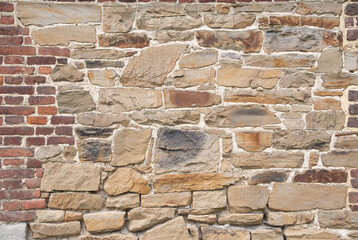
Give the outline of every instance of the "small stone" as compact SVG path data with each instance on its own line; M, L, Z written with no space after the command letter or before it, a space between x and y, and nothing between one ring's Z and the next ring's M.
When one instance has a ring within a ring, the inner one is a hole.
M340 234L330 231L318 229L306 229L298 227L290 227L284 229L284 235L286 240L290 240L309 239L318 239L333 240L337 240L341 239Z
M313 221L315 217L315 213L299 213L279 212L268 212L267 215L267 221L269 225L276 226L294 225L297 224L304 224L309 223Z
M226 127L230 128L239 127L250 126L254 127L263 126L263 125L280 123L280 120L270 111L266 107L262 106L252 105L247 105L245 106L233 106L213 108L211 112L205 117L205 121L208 126L213 127Z
M120 113L129 111L145 109L146 108L157 108L162 106L162 96L161 91L157 90L142 89L120 88L104 88L100 90L99 111L104 112Z
M170 31L157 31L155 34L155 35L154 39L160 42L161 43L163 43L175 41L192 41L194 38L194 33L192 32L173 31L168 30Z
M57 65L52 71L50 75L52 80L56 82L61 81L65 81L74 82L83 81L84 79L84 73L79 71L75 66L70 64L65 64L67 65Z
M86 140L84 141L79 141L78 144L78 151L79 157L81 161L100 162L107 162L111 161L112 154L111 143L107 141L91 140Z
M182 68L199 68L209 66L215 64L218 60L218 52L215 50L203 50L205 51L196 52L183 56L179 62L179 67Z
M125 219L124 220L125 214L125 212L121 212L113 211L112 212L108 212L92 213L84 214L83 218L87 229L90 233L99 233L110 232L114 231L119 230L123 227Z
M150 42L150 40L145 33L129 33L131 34L109 35L99 35L99 45L102 47L109 47L128 48L141 48L148 47Z
M218 95L207 92L188 91L170 90L164 90L164 94L165 106L167 108L175 108L198 107L206 107L219 104L221 103L221 97Z
M325 210L338 209L344 208L346 205L347 190L347 186L341 185L330 185L312 184L290 183L274 183L273 188L270 195L269 201L269 205L270 209L282 211L296 211L316 209L316 208Z
M82 213L78 212L76 212L66 211L64 220L67 222L76 221L82 221L83 217L82 218Z
M315 74L309 72L299 71L300 72L287 73L282 77L279 83L280 87L287 88L291 88L308 87L312 87L314 86L316 77Z
M97 60L86 60L85 63L86 63L86 67L89 68L123 68L125 65L123 61L109 61L101 60L103 61Z
M181 240L190 240L191 238L188 231L184 220L183 217L178 217L176 218L171 220L154 228L147 231L143 236L138 239L143 240L154 240L152 239L161 240L166 240L170 239Z
M100 175L101 167L93 165L87 164L72 164L64 163L50 162L44 164L44 174L41 183L41 191L50 192L54 190L71 191L96 191L99 189L100 179Z
M286 181L288 177L288 173L283 171L267 171L269 172L265 172L254 174L256 175L251 176L249 183L249 184L253 185L269 183L274 182L284 182Z
M109 208L114 208L122 210L126 210L134 208L139 207L140 203L139 194L127 193L129 194L118 195L120 196L114 197L108 197L106 203L106 207ZM144 197L144 196L145 195L141 196Z
M72 50L70 55L72 58L79 59L112 59L114 60L125 57L125 53L116 49L74 49L76 50Z
M56 95L58 105L59 107L58 111L61 113L67 114L71 114L90 111L94 110L96 108L92 98L89 92L80 90L76 90L74 91L62 92Z
M189 220L187 221L192 221L194 222L210 224L210 225L215 224L216 220L216 215L214 214L210 215L188 215L187 219Z
M156 18L148 17L143 17L138 19L136 23L138 28L138 29L145 30L154 31L171 30L180 31L189 30L197 28L201 26L202 22L200 18L195 18L188 16L177 16L173 17L165 17L161 18L155 17Z
M173 208L139 208L141 207L133 209L132 210L128 212L128 227L129 231L133 232L137 232L149 229L151 227L159 223L161 223L174 218L175 214L175 209Z
M132 26L134 22L135 16L135 12L136 12L135 8L125 7L104 7L103 10L103 31L106 32L114 33L119 32L129 32L132 28Z
M140 124L146 125L150 125L155 124L171 126L183 124L198 124L200 120L200 113L193 110L175 110L167 111L159 110L161 111L152 110L144 111L136 112L130 115L131 119L135 121Z
M89 80L92 84L103 87L112 87L114 86L116 74L115 71L111 70L106 70L102 71L98 70L96 71L89 71L88 74Z
M26 240L26 223L7 224L3 223L4 224L0 224L0 239L6 239Z
M358 151L350 151L346 152L342 151L333 151L328 153L322 154L321 159L324 166L339 167L353 168L357 168L358 166L358 161L352 161L352 159L357 159L358 155Z
M249 3L238 2L237 6L234 8L234 12L277 12L288 13L295 9L296 8L296 4L288 3L273 3L269 2L265 3L257 2L256 3L248 2Z
M233 214L221 215L218 219L218 223L223 225L228 224L232 225L245 226L259 225L262 223L263 219L263 214L257 213L254 213L250 214Z
M100 195L81 193L52 193L50 197L48 207L50 208L54 208L70 210L99 210L101 209L103 204L103 200L101 196Z
M40 210L36 211L36 214L38 222L60 222L64 221L65 211L57 210Z
M307 67L312 67L315 65L316 59L313 55L301 55L297 54L285 53L286 54L274 55L245 55L244 58L245 62L247 66L255 67L278 68L284 68Z
M325 98L323 99L318 99L314 101L314 109L317 110L341 110L341 105L340 101L332 98Z
M130 120L129 117L122 115L108 114L100 113L88 112L86 113L79 113L77 116L77 120L80 124L84 125L88 125L98 127L108 127L116 123L123 124L121 125L126 126L128 125Z
M194 173L190 174L165 174L154 178L154 188L156 193L176 192L191 191L209 190L222 189L226 186L234 183L235 179L231 174L217 173Z
M226 29L224 28L231 29L240 29L245 28L251 26L254 22L256 18L254 15L237 14L229 15L223 15L205 14L204 16L204 20L206 25L211 28L217 28Z
M30 226L31 230L33 234L32 238L38 238L59 237L64 237L69 236L80 235L81 230L81 226L79 221L73 221L75 222L62 223L58 223L54 224L50 223L31 223Z
M151 189L147 184L148 184L147 180L142 177L139 173L132 169L128 168L118 168L107 180L104 185L104 190L110 195L118 195L122 193L131 192L133 192L143 194L147 194L149 193Z
M208 240L216 240L220 239L231 240L238 240L236 239L245 240L250 240L250 232L248 231L243 230L239 229L223 228L214 227L210 227L202 226L201 229L203 239Z
M204 191L194 192L193 194L193 198L192 213L195 214L207 214L217 212L219 212L225 209L226 209L226 192L225 192L221 190L217 190L215 191Z
M141 206L145 208L160 207L169 207L188 206L191 202L191 193L189 192L180 192L178 193L167 193L161 194L145 195L141 196Z
M287 150L294 149L317 149L322 151L329 150L331 139L331 135L325 132L309 131L282 131L276 132L274 134L272 143L274 148Z
M323 169L319 170L308 170L303 173L296 173L293 179L293 182L297 182L316 183L343 183L347 182L347 174L345 171L337 170L328 170Z
M318 65L317 72L321 73L334 72L338 72L342 70L343 64L342 56L338 49L332 48L328 48L323 51L321 55L318 59L317 61Z
M55 45L59 45L68 46L71 41L86 43L96 43L96 31L95 27L91 26L78 26L72 25L70 26L58 26L49 28L45 28L32 31L31 35L33 40L37 43L41 45L48 45L52 46Z
M40 146L36 151L36 157L42 160L45 160L57 157L62 154L62 147L58 146Z
M230 186L228 189L228 200L229 208L231 213L242 213L254 211L261 210L265 208L268 201L269 191L267 187L263 186Z
M272 134L273 133L267 132L251 132L247 133L243 132L240 132L235 134L238 147L240 147L246 150L247 151L253 152L262 151L268 147L271 146Z
M311 112L306 115L306 119L307 129L320 130L339 130L343 128L345 123L345 113L342 111L330 111L322 112L314 111L316 112Z

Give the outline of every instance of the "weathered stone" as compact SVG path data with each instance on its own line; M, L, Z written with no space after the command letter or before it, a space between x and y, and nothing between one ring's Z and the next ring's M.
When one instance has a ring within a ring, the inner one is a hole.
M322 154L321 159L324 166L340 167L353 168L357 168L358 166L358 161L354 161L356 160L358 156L358 152L354 151L349 152L337 151L333 151L328 153Z
M343 128L345 123L345 113L342 111L330 111L320 112L316 111L318 112L311 112L306 115L306 119L307 129L320 130L339 130Z
M261 31L253 31L233 32L219 31L213 32L211 31L201 30L196 32L196 35L199 45L205 47L213 47L226 50L231 50L242 51L246 53L255 52L259 52L261 48L263 39L263 35Z
M215 224L216 220L216 215L214 214L210 215L188 215L187 219L189 220L187 221L191 221L201 223L211 224Z
M166 125L170 126L182 124L198 124L200 120L200 113L192 110L179 110L165 111L159 110L161 111L146 111L136 112L130 115L131 119L135 121L140 124L148 125L155 124Z
M158 207L169 207L186 206L190 204L191 202L191 193L189 192L181 192L177 193L167 193L163 194L145 195L141 196L141 206L145 208Z
M87 113L79 113L77 116L77 120L80 124L84 125L88 125L98 127L107 127L112 125L113 124L118 123L123 125L126 126L128 125L130 120L129 117L120 115L99 113L89 112Z
M131 208L139 207L140 203L139 194L127 193L129 194L125 194L115 197L108 197L106 203L106 207L109 208L114 208L122 210L133 209Z
M129 33L131 34L109 35L99 35L99 45L102 47L108 47L129 48L143 48L149 46L150 39L149 39L145 33Z
M280 78L282 74L282 72L283 71L271 69L273 70L261 70L258 78L254 79L253 80L251 83L251 87L254 88L263 87L261 88L267 89L271 89L275 87Z
M226 86L243 88L250 87L251 83L254 79L258 78L260 71L257 69L250 69L240 68L234 65L235 66L229 65L225 65L221 67L220 67L218 71L217 82L219 85Z
M89 91L76 90L74 91L70 91L58 93L56 97L57 99L58 106L58 110L60 113L71 114L83 112L91 111L95 109L95 105Z
M83 217L86 228L90 233L98 233L109 232L119 230L123 227L125 219L125 212L111 211L110 212L90 213L86 214L85 213Z
M231 240L238 240L236 239L245 240L250 240L250 232L248 231L243 230L239 229L221 228L215 227L207 227L203 226L205 227L201 227L201 231L203 239L208 240L216 240L220 239Z
M104 7L103 10L103 31L105 32L109 32L113 33L118 32L126 32L130 31L134 22L136 9L133 8L120 6L118 7Z
M72 50L70 55L72 58L79 59L112 59L114 60L125 57L125 53L116 49L74 49L76 50Z
M327 14L340 15L340 14L342 10L341 3L337 2L327 2L323 5L319 2L300 2L296 10L297 15L298 14L304 14L302 15L315 14L320 15Z
M229 15L224 14L224 15L205 14L204 16L204 20L206 25L211 28L219 28L236 29L240 29L245 28L251 26L254 22L256 18L254 15L237 14Z
M322 169L320 170L308 170L303 173L296 173L293 179L293 182L297 182L316 183L343 183L347 182L347 172L339 170L328 170Z
M269 153L242 153L230 154L224 155L224 159L225 159L232 163L236 167L248 169L274 168L301 168L305 157L300 153L276 152L271 152Z
M332 48L328 48L323 51L321 55L318 59L317 61L318 65L317 72L323 73L332 72L338 72L342 70L343 64L342 56L338 49Z
M64 220L67 222L76 221L81 221L83 219L82 214L81 212L76 212L66 211Z
M176 17L165 17L159 18L143 17L137 20L136 24L139 29L154 31L167 30L174 30L179 31L188 30L200 27L202 23L202 20L198 18L193 18L189 16L182 16Z
M283 226L287 225L304 224L309 223L313 221L315 217L315 213L298 213L278 212L271 212L271 211L266 214L268 224L274 226Z
M164 222L175 217L175 209L173 208L139 208L141 207L133 209L132 210L128 212L128 227L129 231L133 232L137 232L142 231L148 229L156 224Z
M35 154L38 159L45 160L57 157L61 154L63 150L62 147L58 146L42 146L37 149Z
M233 106L213 108L211 112L205 117L205 121L208 126L213 127L226 127L230 128L239 127L250 126L254 127L263 126L263 125L280 123L280 120L270 111L266 107L262 106L252 105L247 105L245 106Z
M308 52L316 52L321 51L325 45L324 39L326 31L319 30L311 28L305 27L299 28L284 28L283 30L275 31L270 31L265 34L265 39L264 46L265 52L271 53L274 52L297 51Z
M191 238L189 235L185 222L183 218L184 217L178 217L176 218L147 231L141 238L140 236L140 240L150 240L154 239L159 240L166 240L170 239L181 240L190 240Z
M79 141L77 147L78 145L78 151L79 157L81 161L102 162L107 162L111 161L112 151L111 147L111 143L107 141L100 141L96 139L97 140L91 140Z
M151 137L152 133L152 129L138 130L128 129L124 129L116 133L113 140L114 144L113 158L111 164L115 166L126 166L131 164L135 164L142 163L145 159L147 150L149 145L149 141Z
M281 131L279 132L275 132L272 143L274 148L287 150L294 149L317 149L323 151L329 150L331 139L331 135L325 132L307 131Z
M268 201L269 191L267 187L263 186L230 186L228 189L228 200L229 208L231 213L235 213L250 212L264 209Z
M98 70L96 71L89 71L88 74L89 80L92 84L103 87L112 87L114 86L116 74L115 71L111 70L106 70L102 71Z
M174 68L175 64L179 57L186 49L188 45L169 45L167 46L151 47L143 50L140 55L132 58L125 69L123 75L121 79L121 83L125 86L148 87L154 87L161 86L170 71ZM153 61L154 58L157 61Z
M263 219L263 214L259 213L254 213L250 214L233 214L221 215L218 219L218 223L223 225L226 224L234 225L243 226L260 225L262 223Z
M64 221L65 211L59 210L40 210L36 211L36 214L38 222L60 222Z
M284 235L286 240L290 240L311 239L318 239L333 240L337 240L341 239L340 235L337 233L329 231L317 229L306 229L298 227L290 227L284 229Z
M107 67L116 68L123 68L125 65L123 61L108 61L102 60L104 61L96 60L86 60L85 63L87 68L109 68Z
M247 66L256 67L279 68L284 68L307 67L312 67L315 65L316 59L313 55L302 55L287 53L286 54L274 55L246 55L244 56L245 62Z
M287 173L289 172L279 171L268 171L266 172L258 173L252 176L251 177L249 183L253 185L262 184L274 182L285 182L287 179L289 174Z
M291 88L308 87L312 87L314 86L316 77L315 74L309 72L299 71L298 72L288 73L284 75L281 79L279 83L279 86L285 88Z
M225 209L226 209L226 192L225 192L221 190L218 190L214 191L204 191L194 192L193 195L192 213L195 214L207 214L217 212L219 212Z
M249 133L243 132L239 132L235 134L238 147L240 147L246 150L247 151L253 152L262 151L268 147L271 146L272 134L273 133L267 132L247 132Z
M342 210L338 211L319 211L318 218L319 223L321 228L325 228L344 229L358 229L358 213L345 210Z
M189 191L209 190L222 189L226 186L234 183L235 179L231 174L217 173L194 173L190 174L165 174L154 178L154 188L156 193L176 192Z
M101 7L96 5L62 4L54 4L32 3L28 3L22 2L17 5L17 16L24 25L34 25L43 26L61 23L68 23L73 24L93 22L99 22L101 19Z
M118 195L122 193L131 192L133 192L143 194L147 194L149 193L151 189L147 184L147 180L142 177L139 173L132 169L128 168L118 168L107 180L104 185L104 190L110 195Z
M199 17L202 15L199 13L204 12L214 12L215 10L215 6L211 4L199 3L194 3L190 4L186 4L185 6L185 10L188 14L189 15L195 17Z
M7 224L3 223L5 224L0 224L0 239L7 239L26 240L26 223Z
M79 235L81 230L80 222L76 221L72 222L64 223L50 224L52 223L31 223L30 226L31 230L33 234L32 237L36 239L38 238L59 237L63 237L70 236Z
M102 237L89 235L83 235L77 238L77 240L135 240L139 239L135 236L130 234L115 234L111 235Z
M347 186L341 185L329 185L311 184L289 183L274 183L273 188L270 195L269 201L269 205L270 209L285 211L295 211L315 209L317 208L327 210L344 208L346 205L347 190Z
M188 91L170 90L164 90L164 94L165 106L167 108L174 108L197 107L205 107L215 105L221 103L221 97L218 95L207 92Z
M251 234L251 240L283 240L283 238L281 229L273 228L275 229L257 229L252 231Z
M99 187L100 179L100 175L101 167L93 165L85 164L77 165L79 164L73 164L53 162L49 162L44 164L44 174L41 183L41 190L44 191L50 192L54 190L71 191L97 191Z
M157 143L155 152L154 167L156 173L179 172L216 172L219 164L219 140L218 136L211 134L202 132L161 128L158 132Z
M337 136L335 144L335 148L347 149L351 149L353 150L357 148L358 144L358 139L357 135L352 135L350 136Z
M341 105L340 101L332 98L325 98L323 99L316 99L314 102L314 109L317 110L341 110Z
M118 113L135 110L140 110L146 108L156 108L162 106L162 96L161 91L157 90L140 89L122 88L104 88L100 90L100 95L99 104L100 102L99 110L103 112L107 112Z
M32 31L31 35L33 40L37 43L41 45L61 45L68 46L71 40L72 41L87 43L96 43L96 32L95 27L91 26L77 26L73 25L71 26L58 26L49 28L45 28Z
M138 13L140 16L153 17L164 17L177 16L181 16L185 15L184 6L180 4L176 4L170 3L169 4L163 3L152 3L144 5L143 5L138 8Z
M55 82L62 81L76 82L83 81L84 79L84 73L78 70L75 66L70 64L65 64L67 65L57 65L52 71L50 75L52 80Z
M235 6L234 12L287 12L285 13L290 12L296 7L296 4L288 3L280 3L276 2L274 3L268 2L263 3L259 2L253 3L254 2L243 3L239 2L236 7Z
M324 88L333 89L346 88L351 85L357 85L358 83L358 79L357 75L349 73L331 73L329 74L324 74L321 76L322 80L323 80L322 85Z
M100 195L81 193L52 193L50 197L48 207L53 208L63 209L70 210L99 210L101 209L103 204L103 200L101 196Z
M192 41L194 38L194 33L192 32L173 31L172 31L157 31L155 34L155 35L154 39L160 42L160 43L164 43L174 41Z
M215 50L203 50L205 51L196 52L183 56L179 62L179 67L182 68L199 68L208 66L212 65L216 63L218 59L218 52Z
M107 138L111 136L112 136L114 128L108 128L90 127L79 127L75 129L75 131L77 135L80 139L89 138Z

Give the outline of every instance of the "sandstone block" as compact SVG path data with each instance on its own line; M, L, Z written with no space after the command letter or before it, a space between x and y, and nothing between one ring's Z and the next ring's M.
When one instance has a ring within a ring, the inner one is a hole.
M36 211L36 214L38 222L60 222L64 221L65 211L59 210L40 210Z
M123 227L124 223L125 212L124 212L110 211L112 212L108 212L92 213L84 214L83 218L87 229L90 233L98 233L109 232L119 230Z
M262 183L281 182L285 182L287 179L289 174L287 173L289 172L281 171L264 171L266 172L258 173L250 177L249 184L254 185L260 184Z
M118 123L124 126L128 125L130 120L129 117L120 115L113 114L99 113L89 112L85 112L87 113L79 113L77 116L77 120L80 124L84 125L88 125L98 127L107 127L112 125L113 124Z
M118 195L120 196L114 197L108 197L106 203L106 207L109 208L116 208L121 210L125 210L134 208L139 207L140 203L139 194L127 193L129 194ZM141 196L144 197L144 196L145 195Z
M114 33L119 32L126 32L130 31L134 22L135 14L136 10L133 8L125 7L127 8L121 7L104 7L103 10L103 31L106 32Z
M143 208L162 207L169 207L186 206L190 204L191 202L191 193L189 192L180 192L176 193L167 193L161 194L145 195L141 196L141 205Z
M250 233L247 231L239 229L217 228L219 227L207 227L203 226L205 227L201 227L201 230L203 239L208 240L215 240L219 239L232 240L242 239L243 240L250 240Z
M253 67L257 67L278 68L284 68L307 67L314 67L316 58L312 55L303 55L288 53L285 54L275 55L248 55L244 56L245 61L246 65Z
M321 78L323 79L322 85L324 88L331 89L342 88L346 88L351 85L355 85L358 84L358 78L355 74L347 73L330 73L328 74L323 74Z
M319 239L332 240L336 240L341 239L339 234L331 231L316 229L306 229L298 227L288 227L290 228L285 228L284 233L285 238L288 240L310 239Z
M170 90L164 90L164 95L165 107L168 108L176 108L199 107L206 107L219 104L221 103L221 97L218 95L207 92L186 91Z
M174 218L175 214L175 209L173 208L135 208L128 212L128 227L129 231L133 232L137 232L145 230L159 223L161 223Z
M281 229L276 229L257 229L252 231L251 234L251 240L281 240L285 239L283 238Z
M341 105L340 101L332 98L325 98L323 99L318 99L314 101L314 109L317 110L341 110Z
M211 226L211 224L215 224L216 220L216 215L214 214L210 215L188 215L187 219L189 220L187 221L192 221L194 222L210 224Z
M125 56L125 53L116 49L74 49L76 50L72 50L70 55L72 58L79 59L111 59L116 60ZM111 66L106 66L109 67Z
M66 211L64 220L67 222L76 221L81 221L83 219L82 214L83 213L76 212Z
M263 186L230 186L228 189L228 200L229 208L231 213L238 213L255 211L264 209L268 201L269 192L267 187Z
M155 17L156 18L148 17L143 17L138 19L136 23L139 29L154 31L168 30L172 30L179 31L189 30L200 27L202 23L201 19L188 16L175 16L173 17L161 17L163 18Z
M95 109L95 104L89 92L81 90L75 90L73 91L62 92L56 95L58 105L59 107L58 111L61 113L66 113L71 114L89 111L91 111Z
M217 81L218 84L224 86L229 86L243 88L250 87L252 81L259 77L260 71L257 69L248 69L236 67L235 65L231 65L227 64L229 65L223 65L223 66L219 68L218 72Z
M194 33L192 32L173 31L168 30L170 31L157 31L155 34L155 35L154 39L160 42L160 43L164 43L174 41L190 41L194 39Z
M324 166L341 167L351 168L355 168L358 167L358 162L353 160L358 158L358 152L354 151L345 152L343 151L331 151L333 152L326 153L321 156L322 162Z
M148 47L150 42L150 40L145 33L129 33L131 34L110 35L99 35L99 45L102 47L109 47L128 48L141 48Z
M202 191L194 192L193 195L192 213L195 214L207 214L217 212L219 212L226 209L226 192L221 190L218 190L214 191Z
M345 119L345 113L342 111L328 111L324 112L311 112L306 115L306 119L307 129L320 130L339 130L343 128L344 127Z
M81 228L80 223L79 221L73 221L75 222L61 223L52 224L50 223L31 223L30 226L33 236L32 237L36 239L38 238L59 237L64 237L69 236L80 235Z
M158 110L159 111L154 110L145 111L135 112L129 116L133 119L133 120L140 124L148 125L155 124L171 126L182 124L198 124L200 120L200 113L192 110L172 110L168 111Z
M290 150L291 149L317 149L323 151L329 150L330 143L331 139L331 135L325 132L309 131L281 131L279 132L275 132L273 136L273 147L280 149Z
M89 235L83 235L77 238L79 240L135 240L139 239L135 236L130 234L115 234L111 235L102 237Z
M179 16L183 16L185 15L184 6L180 4L175 4L169 3L171 4L155 3L151 3L146 5L141 6L138 10L138 12L140 16L151 17L166 17Z
M50 75L53 81L57 82L60 81L65 81L74 82L83 81L84 79L84 73L80 71L74 66L70 64L66 64L64 65L57 65L52 71Z
M268 147L271 146L272 134L273 133L267 132L250 132L248 133L244 132L240 132L235 134L238 147L240 147L246 150L247 151L253 152L262 151Z
M226 224L241 226L246 226L259 225L262 223L263 219L263 214L259 213L254 213L250 214L231 214L223 215L218 218L218 223L223 225Z
M296 173L293 179L294 182L319 183L343 183L347 182L347 172L339 170L327 170L323 169L319 170L314 169L316 170L308 170L302 173Z
M309 72L301 71L297 71L299 72L286 73L281 79L279 83L280 86L284 88L290 88L309 87L313 87L315 82L316 77L315 74Z
M112 136L114 128L108 128L90 127L78 127L74 129L77 135L80 139L93 138L107 138L111 136Z
M166 240L170 239L183 240L190 240L191 238L189 235L185 222L183 218L184 217L178 217L176 218L147 231L141 238L140 236L140 240L150 240L154 239L159 240Z
M350 149L355 150L358 145L358 139L357 135L352 135L354 136L337 136L337 138L335 144L335 148L348 149Z
M205 14L204 16L204 20L206 25L211 28L219 28L236 29L240 29L245 28L251 26L254 22L256 18L254 15L238 14L229 15L223 14L224 15Z
M318 59L317 61L318 65L317 72L323 73L328 72L338 72L342 70L343 64L342 56L338 49L332 48L328 48L323 51L321 55Z
M358 224L357 220L358 218L358 213L345 210L342 210L338 211L320 211L318 215L318 219L321 228L326 228L345 229L356 229L358 228Z
M315 213L299 213L279 212L268 212L267 215L267 221L269 225L276 226L292 225L299 224L304 224L309 223L313 221L315 217Z
M115 71L111 70L106 70L102 71L98 70L96 71L89 71L88 74L89 80L92 84L103 87L112 87L114 86L116 74Z
M103 200L101 196L100 195L81 193L52 193L50 197L48 207L53 208L63 209L70 210L99 210L101 209L103 204Z
M218 59L218 52L215 50L203 50L205 51L195 52L191 53L182 57L179 62L179 67L182 68L199 68L208 66L212 65L216 63Z

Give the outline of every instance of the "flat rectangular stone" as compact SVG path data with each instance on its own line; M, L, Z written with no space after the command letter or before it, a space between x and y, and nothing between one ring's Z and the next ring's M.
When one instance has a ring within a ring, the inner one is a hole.
M177 193L167 193L163 194L143 195L141 197L141 206L145 208L146 207L169 207L186 206L190 204L191 200L191 193L189 192L181 192Z
M358 160L357 162L358 156L358 152L356 151L350 151L346 152L342 151L331 151L333 152L326 153L321 155L322 162L324 166L331 167L339 167L354 168L358 167Z
M61 223L54 224L50 223L31 223L30 226L31 230L33 233L33 238L37 239L38 238L43 239L41 238L56 237L64 237L69 236L80 235L81 229L81 225L79 221L73 221L75 222Z
M99 210L101 209L103 204L103 200L101 196L100 195L83 193L52 193L49 199L48 207L51 208L63 209L68 210Z
M26 223L19 223L15 224L0 224L0 239L8 240L12 239L15 240L26 240Z

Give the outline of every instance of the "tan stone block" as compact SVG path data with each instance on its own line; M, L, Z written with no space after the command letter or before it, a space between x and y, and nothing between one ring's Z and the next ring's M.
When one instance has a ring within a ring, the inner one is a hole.
M133 119L133 120L140 124L147 125L157 124L162 125L172 126L182 124L198 124L200 120L200 111L196 111L192 110L172 110L168 111L158 110L154 110L135 112L129 116Z
M155 17L156 18L147 17L138 18L136 23L138 28L139 29L153 31L170 30L181 31L188 30L200 27L202 23L202 20L198 18L194 18L189 16L175 16L173 17L165 17L161 18Z
M272 134L273 133L267 132L250 132L248 133L244 132L240 132L235 134L238 147L240 147L246 150L251 152L262 151L268 147L271 146Z
M182 68L199 68L208 66L212 65L216 63L218 59L218 52L215 50L203 50L205 51L195 52L191 53L182 57L179 62L179 67Z
M286 53L287 54L273 55L248 55L244 56L245 63L249 66L254 67L280 68L284 68L305 67L313 67L315 63L316 58L312 55L300 55L296 54Z
M268 201L269 193L268 188L264 186L248 186L244 185L242 186L230 186L228 189L228 200L229 208L231 213L242 213L254 211L261 210L265 208Z
M260 71L257 69L252 69L238 68L237 66L233 65L224 65L219 68L217 76L217 81L218 85L233 87L246 88L251 86L251 82L255 79L259 77Z
M358 167L358 162L356 161L352 161L352 159L357 159L358 155L358 151L351 151L347 152L343 151L333 151L331 152L322 154L321 157L323 165L329 167L327 166L338 167L354 168Z
M192 221L194 222L210 224L210 225L215 224L216 220L216 215L214 214L210 214L212 215L188 215L187 219L189 220L187 221Z
M201 227L201 230L203 239L208 240L216 240L220 239L231 240L238 240L236 239L245 240L250 240L250 232L248 231L243 230L239 229L221 228L215 227L209 227L203 226L205 227Z
M125 57L125 53L116 49L74 49L73 51L72 49L70 56L75 59L111 59L116 60Z
M321 228L325 228L344 229L357 229L358 227L358 213L345 210L340 210L338 211L319 211L318 218L319 223Z
M223 15L205 14L204 16L204 20L206 25L211 28L217 28L226 29L224 28L231 29L240 29L245 28L251 26L254 22L256 18L254 15L239 14L227 15Z
M138 240L137 236L130 234L112 234L114 235L104 236L104 237L88 235L83 235L77 238L77 240Z
M332 98L325 98L323 99L318 99L314 101L314 109L317 110L341 110L341 105L340 101Z
M287 240L311 239L339 240L341 238L339 234L331 231L316 229L306 229L298 227L289 227L284 229L284 236L285 236Z
M192 91L174 90L164 90L164 95L165 107L168 108L176 108L199 107L206 107L219 104L221 103L221 97L218 95L207 92Z
M287 150L294 149L315 149L323 151L328 151L330 147L331 135L323 131L280 131L274 133L272 142L274 148L279 149L283 149Z
M99 210L101 209L103 204L103 200L101 196L100 195L81 193L52 193L50 197L48 207L53 208L65 209L74 210Z
M35 212L37 213L36 214L38 222L44 223L45 222L61 222L64 220L65 212L66 211L58 210L39 210Z
M309 223L313 221L315 217L315 213L299 213L279 212L268 212L266 216L268 224L274 226L294 225L297 224L304 224Z
M217 190L215 191L203 191L193 192L193 196L192 213L195 214L207 214L217 212L219 212L227 208L226 192L221 190Z
M74 221L76 222L60 223L53 224L51 223L31 223L30 226L31 230L33 234L32 237L36 239L38 238L59 237L64 237L69 236L80 235L81 230L81 226L79 221Z
M84 79L84 73L80 71L73 65L69 64L64 64L66 65L57 65L52 71L50 75L52 80L56 82L61 81L77 82L85 80Z
M306 125L307 129L318 130L339 130L343 128L345 123L345 113L342 111L326 111L322 112L316 111L311 111L313 112L309 112L306 116Z
M178 217L176 218L147 231L143 236L138 239L143 240L154 240L152 239L161 240L175 239L178 240L190 240L191 238L189 235L185 222L183 218L184 217Z
M347 149L351 149L353 150L357 148L358 144L358 136L356 135L352 135L348 136L337 136L337 138L335 144L335 148Z
M103 10L103 31L105 32L109 32L113 33L118 32L126 32L130 31L134 22L135 16L135 12L136 12L135 8L125 7L104 7Z
M148 207L148 208L155 207L169 207L186 206L190 204L191 202L191 193L189 192L181 192L177 193L169 193L161 194L145 195L141 196L141 206L145 208Z
M98 233L109 232L119 230L123 227L124 223L125 212L111 211L113 212L111 212L89 213L84 215L83 217L86 228L90 233Z
M106 70L102 71L96 70L98 71L89 71L88 74L89 80L92 84L104 87L112 87L114 86L116 74L115 71L111 70Z
M184 88L196 86L200 85L201 86L212 84L213 84L215 76L215 71L212 67L211 69L199 69L183 70L179 70L174 72L174 85L179 88Z
M276 229L276 228L274 229L257 229L252 231L251 234L251 240L283 240L283 237L281 229Z
M76 212L66 211L64 220L67 222L76 221L81 221L83 219L82 214L81 212Z
M132 209L132 210L128 212L128 227L129 231L133 232L137 232L145 230L159 223L161 223L174 218L175 214L175 209L173 208L143 208L139 207L139 208Z
M108 197L106 201L106 207L109 208L116 208L121 210L125 210L135 208L140 206L140 201L139 194L127 193L129 194L118 195L120 196L114 197ZM141 196L144 197L144 196L145 195Z
M232 225L245 226L259 225L262 223L263 219L263 214L257 213L254 213L250 214L231 214L221 215L218 219L218 223L222 225L228 224Z
M77 120L80 124L84 125L88 125L98 127L106 127L111 126L111 125L116 123L120 124L124 126L128 126L130 120L128 116L114 114L98 113L91 112L88 112L84 113L79 113L77 116Z

